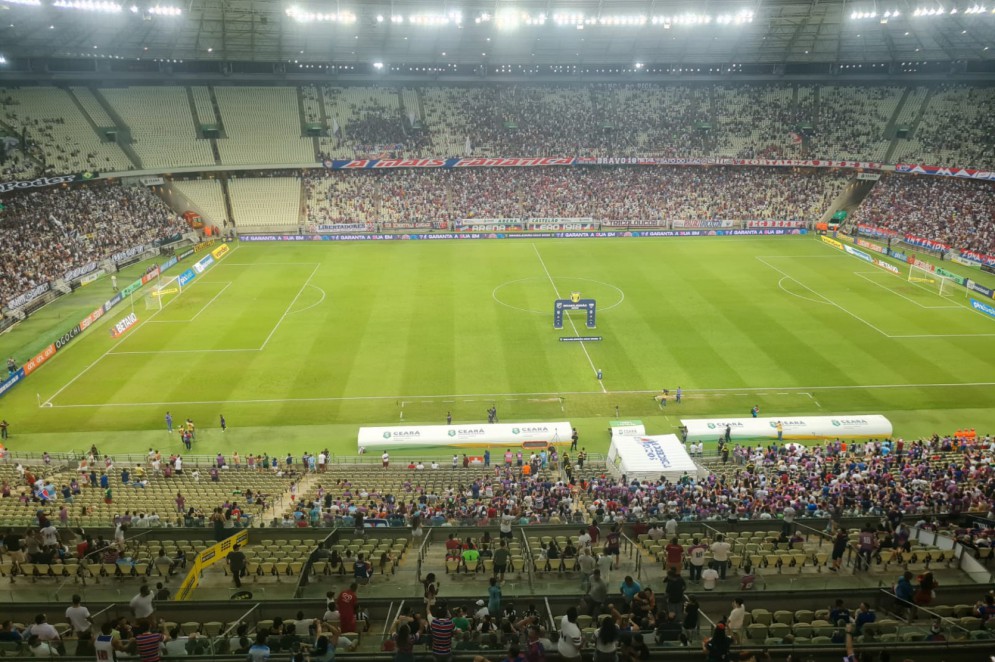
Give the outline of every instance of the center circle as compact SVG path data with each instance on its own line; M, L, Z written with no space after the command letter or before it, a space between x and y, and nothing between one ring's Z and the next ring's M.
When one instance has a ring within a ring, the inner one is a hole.
M624 301L625 295L621 289L613 285L592 279L580 277L559 277L533 276L503 283L493 289L492 298L498 303L510 309L533 314L552 314L554 301L558 292L561 298L570 298L572 292L579 292L582 299L596 299L599 313L605 312L618 306Z

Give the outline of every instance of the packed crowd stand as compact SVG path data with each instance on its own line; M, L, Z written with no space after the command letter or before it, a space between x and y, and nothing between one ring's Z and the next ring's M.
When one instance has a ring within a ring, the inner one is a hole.
M702 86L635 83L582 85L421 86L403 89L381 86L302 86L300 115L306 123L322 129L317 156L336 159L402 157L654 156L658 157L819 158L882 161L894 140L898 140L895 157L933 164L985 168L993 165L991 90L963 85L945 84L934 91L920 114L912 113L909 139L895 139L888 129L906 92L904 87L867 85L787 85L782 83ZM132 167L121 148L98 135L66 91L55 88L10 89L0 94L0 120L18 137L27 130L27 155L16 145L6 164L0 164L6 179L94 170L124 170ZM283 136L294 140L267 157L297 162L311 143L297 140L300 121L293 103L296 89L282 87L285 104L274 105ZM262 155L246 135L231 135L219 141L224 163L245 163L246 154ZM136 134L142 134L140 100L129 117ZM76 88L75 95L90 98L86 88ZM922 103L914 94L907 103Z
M334 171L311 173L303 179L308 204L306 217L310 224L363 223L416 227L427 222L452 224L459 219L516 219L534 217L575 218L584 217L602 221L656 221L661 223L677 220L705 221L715 219L746 220L817 221L850 178L843 172L815 172L764 168L636 167L616 167L479 168L450 170Z
M88 185L84 187L50 188L2 199L5 208L0 215L0 248L7 257L0 265L0 302L4 302L40 284L62 278L67 271L108 257L117 251L168 237L181 232L187 227L159 197L144 187Z
M995 518L995 439L966 430L961 434L910 441L830 442L821 446L720 444L715 455L700 459L712 470L705 480L628 481L612 478L602 463L588 461L586 450L486 452L479 465L458 454L450 461L394 460L385 452L378 465L333 465L327 451L286 457L218 455L209 467L189 468L150 449L147 461L123 468L93 450L69 474L85 484L52 493L35 479L28 502L37 514L36 526L4 534L1 570L13 580L42 565L69 569L89 556L110 573L143 572L153 581L184 570L187 546L177 543L156 551L129 549L126 534L133 527L162 526L166 519L138 524L146 515L114 514L114 539L83 537L70 549L59 532L68 524L53 512L87 491L106 494L105 482L144 492L155 481L191 488L235 475L240 487L273 477L291 494L291 505L270 526L336 526L354 527L356 545L333 545L322 558L324 572L351 574L349 588L328 594L328 607L320 619L299 617L294 630L276 620L257 623L255 637L241 625L221 650L246 654L254 646L287 652L306 644L350 650L367 622L360 605L362 586L389 572L406 547L405 540L365 541L368 523L409 527L413 544L419 544L426 526L443 527L446 572L480 572L484 596L478 601L447 597L435 572L422 572L423 606L405 609L390 626L391 646L403 661L424 646L444 657L454 652L501 656L504 650L552 654L571 659L587 649L623 655L622 659L645 659L659 645L756 645L846 643L848 633L856 641L892 642L904 623L922 626L906 636L924 640L967 639L965 633L982 632L995 613L995 595L982 596L975 605L946 607L936 596L943 556L916 560L915 530L941 529L940 521L970 512ZM831 551L822 552L826 572L843 572L843 555L852 552L853 572L887 569L892 556L911 551L911 557L893 562L895 605L878 615L869 603L828 605L825 611L747 609L738 596L713 629L701 619L694 595L731 581L747 592L775 555L785 560L812 546L814 524L849 517L866 518L866 525L851 531L830 524ZM581 603L552 621L527 600L515 602L501 597L504 574L522 570L522 546L512 528L573 523L577 534L535 537L529 541L536 572L565 572L580 579ZM188 652L206 632L201 624L161 624L152 617L155 595L168 588L143 586L133 600L139 622L120 624L132 635L120 637L126 655L135 631L158 633ZM618 556L624 526L667 571L658 593L623 571ZM40 620L31 625L5 623L6 641L25 641L30 649L63 644ZM773 530L735 535L686 533L687 523L711 523L715 529L732 520L771 520ZM187 513L184 524L213 526L220 540L239 524L239 506L227 498L204 523ZM983 557L991 555L993 530L958 524L942 529ZM26 491L8 480L18 475L26 486L36 468L4 465L3 498ZM477 539L458 530L465 526L490 527ZM302 495L295 488L303 476L309 475L314 489ZM79 627L77 645L90 643ZM254 500L239 487L238 500ZM177 501L175 510L182 515L187 504Z
M984 254L995 254L995 187L989 182L956 179L945 177L921 177L891 175L878 182L851 217L852 222L886 228L902 234L909 234L939 242L956 249L967 249Z

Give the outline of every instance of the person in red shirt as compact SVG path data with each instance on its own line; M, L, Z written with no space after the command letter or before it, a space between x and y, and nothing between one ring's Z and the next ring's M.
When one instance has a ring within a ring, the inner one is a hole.
M340 616L341 631L344 633L352 632L356 632L356 614L358 607L358 596L356 592L358 584L353 582L347 590L342 591L336 599L336 603Z
M447 558L457 558L461 555L462 546L461 542L451 532L445 544Z
M675 536L665 548L668 569L674 569L679 575L683 567L683 561L684 549L679 543Z
M591 525L588 528L588 533L591 537L591 544L592 546L597 544L599 539L600 534L600 530L598 527L596 522L592 521Z

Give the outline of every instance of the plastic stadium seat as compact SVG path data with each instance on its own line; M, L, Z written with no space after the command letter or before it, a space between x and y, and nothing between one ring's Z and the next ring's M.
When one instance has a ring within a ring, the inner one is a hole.
M810 610L798 610L793 613L794 622L801 623L811 623L815 617L814 612ZM828 611L827 609L825 619L828 620Z
M747 637L754 642L761 642L765 640L768 635L768 626L764 624L756 623L747 626L746 628Z
M759 608L752 610L753 623L769 626L773 620L773 615L766 609Z

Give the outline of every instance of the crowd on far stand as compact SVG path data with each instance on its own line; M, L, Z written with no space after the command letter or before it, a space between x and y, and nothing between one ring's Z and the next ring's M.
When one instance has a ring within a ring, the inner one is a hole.
M967 249L984 254L995 254L995 186L991 182L955 179L948 177L926 177L890 176L877 183L868 196L856 210L852 218L854 222L877 226L943 243L955 249Z
M834 172L810 172L776 168L720 167L569 167L485 169L370 171L331 171L308 175L304 180L309 224L358 223L413 226L443 222L451 224L460 219L588 218L597 221L654 221L658 224L674 221L751 220L815 222L844 187L850 175Z
M160 198L145 187L93 186L44 189L3 199L4 210L0 215L0 248L7 257L0 265L0 301L4 302L43 283L62 278L67 271L107 257L120 250L167 237L183 231L186 227Z

